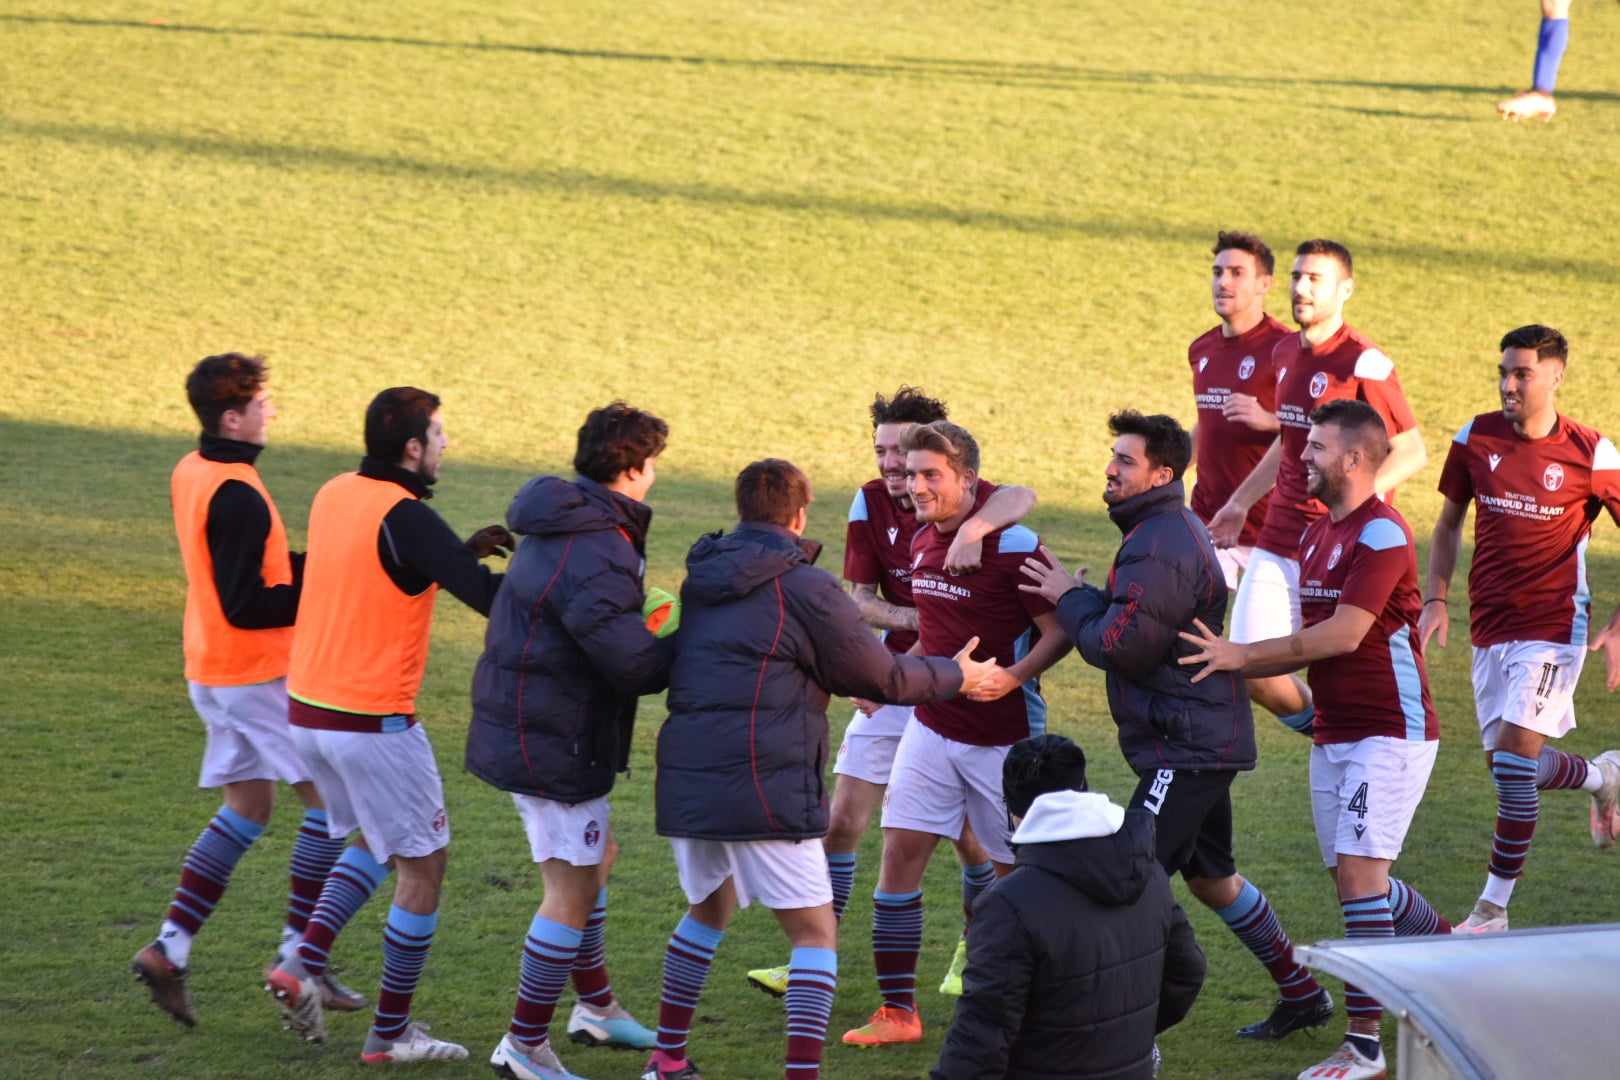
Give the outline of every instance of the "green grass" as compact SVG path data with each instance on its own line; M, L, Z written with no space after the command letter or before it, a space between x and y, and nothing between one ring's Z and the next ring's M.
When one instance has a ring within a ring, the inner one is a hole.
M165 495L166 472L193 438L179 383L191 361L226 348L269 352L281 414L262 469L298 542L315 487L355 461L363 404L383 385L412 382L441 392L453 446L436 506L463 530L497 519L523 479L565 465L582 412L619 394L666 415L674 432L660 475L648 580L673 587L690 540L729 521L729 478L751 457L783 454L806 466L822 493L811 520L835 567L847 496L869 473L863 408L873 391L916 380L947 399L984 445L988 475L1038 487L1037 525L1062 556L1103 567L1117 539L1098 506L1106 411L1126 404L1191 416L1183 348L1209 324L1205 249L1217 226L1257 227L1281 250L1307 235L1337 235L1355 249L1360 287L1349 314L1396 358L1432 457L1401 506L1425 538L1447 437L1492 400L1493 345L1505 328L1534 319L1562 326L1575 344L1565 407L1610 432L1620 431L1620 181L1620 18L1611 5L1578 8L1555 124L1504 126L1490 105L1528 75L1535 6L1371 0L1333 10L1163 1L1136 5L727 2L265 5L218 0L170 8L124 3L33 5L0 16L0 415L0 811L8 896L5 1075L336 1075L349 1073L364 1020L339 1018L328 1046L304 1047L277 1031L254 978L274 938L295 811L285 804L196 947L194 983L204 1026L178 1033L126 981L122 965L160 918L181 855L216 802L193 788L200 739L179 672L181 582ZM437 1029L486 1053L509 1016L517 951L539 888L509 802L458 769L481 620L442 603L422 707L442 760L455 836L440 938L418 1002ZM1495 802L1477 754L1459 609L1456 643L1430 665L1446 741L1399 870L1452 916L1465 911L1481 881ZM1269 892L1296 940L1337 936L1340 916L1310 835L1303 743L1261 719L1262 766L1236 787L1241 868ZM682 910L667 846L651 832L650 748L661 705L649 700L614 822L624 848L608 932L614 981L643 1020L653 1018L662 941ZM1269 1006L1270 982L1212 915L1190 905L1213 974L1192 1017L1164 1039L1169 1076L1291 1076L1331 1042L1238 1046L1228 1033ZM785 952L769 917L749 911L725 944L694 1035L693 1054L712 1078L772 1076L780 1049L780 1009L742 986L742 972ZM1590 851L1581 797L1550 795L1514 918L1520 926L1614 919L1615 856ZM1086 744L1097 787L1129 793L1096 673L1071 658L1049 680L1054 726ZM876 848L867 847L848 921L833 1038L874 1004L867 939ZM950 1013L927 993L923 1048L862 1056L830 1046L827 1075L899 1078L925 1074ZM954 871L943 855L931 874L925 985L937 980L956 930ZM382 903L372 903L339 942L338 957L352 983L374 984ZM1614 741L1612 704L1589 674L1570 748L1589 754ZM1620 592L1620 542L1605 524L1592 545L1593 585L1605 613ZM640 1059L597 1052L567 1057L586 1076L635 1076Z

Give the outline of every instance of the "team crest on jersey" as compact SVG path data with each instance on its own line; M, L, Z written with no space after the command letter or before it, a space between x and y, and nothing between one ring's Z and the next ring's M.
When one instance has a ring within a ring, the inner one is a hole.
M1564 469L1559 463L1551 463L1546 468L1543 475L1543 485L1549 491L1558 491L1564 484Z
M1328 386L1328 376L1323 372L1318 372L1313 375L1309 385L1309 393L1312 398L1318 398L1325 392Z
M1255 359L1251 356L1247 356L1242 359L1237 370L1237 373L1240 380L1246 380L1250 378L1255 369Z
M1490 453L1488 456L1489 469L1494 472L1502 459L1502 455L1495 453Z
M898 534L898 528L893 526L887 528L887 534L889 542L893 545L896 542Z
M1207 366L1209 357L1200 357L1197 365L1199 374L1202 374Z
M601 833L599 824L596 820L592 819L586 825L583 832L583 839L586 847L593 848L597 846L601 838Z
M1329 555L1327 566L1329 570L1334 569L1338 564L1343 553L1343 545L1336 543Z

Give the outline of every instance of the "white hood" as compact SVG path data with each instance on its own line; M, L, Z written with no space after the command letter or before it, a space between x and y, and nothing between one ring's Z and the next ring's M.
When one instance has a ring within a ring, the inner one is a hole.
M1124 808L1112 803L1107 796L1099 793L1064 790L1037 796L1011 839L1016 844L1053 842L1110 835L1118 831L1124 820Z

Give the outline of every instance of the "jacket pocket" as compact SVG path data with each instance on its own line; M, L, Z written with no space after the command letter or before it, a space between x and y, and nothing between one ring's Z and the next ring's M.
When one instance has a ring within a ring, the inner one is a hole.
M1179 744L1188 744L1192 742L1192 721L1187 703L1180 700L1156 694L1149 702L1149 722L1154 731L1166 741Z

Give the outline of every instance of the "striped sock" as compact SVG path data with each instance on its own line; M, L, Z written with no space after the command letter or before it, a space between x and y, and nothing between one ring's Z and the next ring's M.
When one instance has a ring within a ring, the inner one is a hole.
M579 943L577 956L573 963L572 980L578 1000L598 1008L605 1008L613 1002L613 992L605 964L605 922L607 902L607 891L605 886L600 889Z
M296 951L297 960L309 976L319 976L325 973L331 948L336 936L385 879L389 871L366 849L350 845L328 874L318 902L309 919Z
M1379 895L1341 899L1346 937L1352 939L1377 938L1393 938L1394 932L1389 895ZM1382 1016L1382 1009L1378 1002L1355 986L1345 983L1345 1013L1350 1019L1379 1022Z
M1389 881L1389 901L1394 932L1396 936L1422 936L1440 934L1449 934L1452 930L1451 924L1438 913L1422 894L1402 881L1391 877Z
M787 1022L787 1039L785 1073L787 1080L819 1080L822 1053L837 983L837 955L835 950L799 947L792 950L788 988L786 994Z
M1291 942L1265 895L1251 882L1245 881L1237 899L1227 907L1216 909L1216 913L1270 974L1279 989L1281 999L1291 1004L1300 1004L1317 996L1322 990L1308 970L1294 961Z
M1492 771L1498 798L1498 815L1489 871L1493 876L1505 879L1516 879L1522 874L1539 813L1539 793L1536 785L1537 761L1507 751L1497 750L1492 754Z
M240 858L264 831L264 827L222 805L188 851L176 890L158 936L171 963L180 969L188 966L191 938L200 931L224 893L233 870Z
M1587 788L1588 777L1593 771L1584 757L1550 748L1543 748L1537 760L1537 788L1542 790L1557 789L1573 790Z
M872 935L875 969L884 1005L915 1012L916 969L922 940L924 917L922 891L916 890L908 893L874 892L873 935Z
M437 912L426 914L411 913L395 905L390 908L383 939L384 967L371 1032L379 1040L393 1042L403 1036L409 1023L411 1003L429 953L437 922Z
M532 919L523 950L515 1011L509 1029L511 1036L521 1042L538 1045L547 1042L549 1027L559 998L582 947L582 934L580 930L557 923L536 914Z
M670 1061L684 1061L688 1034L712 961L725 933L700 923L689 914L681 920L668 943L664 962L662 994L657 1035L657 1049Z
M987 861L975 866L964 866L962 872L962 893L965 916L970 919L974 901L988 888L996 882L996 875L993 863Z
M858 855L854 852L846 853L827 853L826 859L833 897L833 907L835 918L841 919L847 907L853 888Z
M319 900L325 880L344 848L345 842L343 838L333 839L328 834L328 817L323 809L307 808L292 850L290 866L290 885L285 925L290 934L302 934Z

